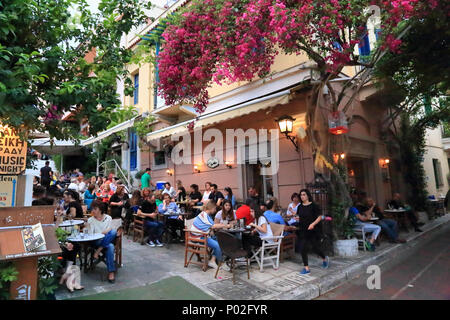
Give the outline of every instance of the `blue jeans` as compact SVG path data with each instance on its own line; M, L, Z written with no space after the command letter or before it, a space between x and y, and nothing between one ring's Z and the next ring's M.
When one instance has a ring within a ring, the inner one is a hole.
M149 241L153 241L157 240L161 241L161 237L164 232L164 225L162 222L156 221L145 221L144 225L147 230L148 230L149 234Z
M373 224L369 223L362 222L358 220L358 221L355 222L355 226L364 226L364 230L371 234L373 240L376 240L378 236L381 231L381 227L378 225Z
M106 248L106 260L107 268L108 272L113 272L117 269L116 268L114 260L114 244L112 243L116 237L116 230L111 230L106 234L104 238L95 241L94 247L101 247Z
M390 239L394 241L397 240L398 236L397 229L397 223L395 220L389 219L383 219L379 221L378 224L382 229L388 236Z
M207 240L207 245L213 250L213 254L216 258L217 262L222 261L222 254L221 249L215 237L208 237ZM203 239L204 239L204 237L200 238Z

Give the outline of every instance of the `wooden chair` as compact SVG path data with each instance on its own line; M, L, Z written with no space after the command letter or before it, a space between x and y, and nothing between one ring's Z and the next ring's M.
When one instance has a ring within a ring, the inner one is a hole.
M249 259L247 256L247 251L242 248L242 241L233 235L227 232L219 231L216 235L220 247L223 253L223 255L229 257L231 260L231 266L230 270L233 275L233 284L235 284L235 273L234 271L236 267L236 258L244 258L246 261L246 265L247 269L248 279L250 279L249 265L250 263ZM217 270L215 274L215 278L217 278L218 273L221 266L224 262L220 261Z
M116 232L116 237L114 240L114 259L116 266L116 270L122 267L122 242L123 230L122 221L119 217L119 219L112 219L112 227ZM90 270L95 270L95 265L93 262L93 256L94 248L91 248L91 252L90 258L91 256L90 266L91 266ZM106 264L106 247L102 251L103 255L99 257L101 261ZM107 277L107 272L101 274L101 280L104 281Z
M295 245L297 237L294 231L284 237L281 242L280 251L281 251L280 256L280 261L283 262L285 258L285 256L287 253L291 259L295 254Z
M133 227L133 241L135 242L138 235L140 238L140 242L142 246L144 243L145 232L144 223L144 218L137 215L134 216Z
M252 261L256 261L260 267L260 271L263 272L263 268L266 261L270 261L276 271L279 267L280 253L281 243L283 238L284 225L272 223L269 223L274 237L266 238L262 241L261 247L256 250L252 250L253 256L249 259ZM273 242L269 242L270 239Z
M115 259L117 267L117 268L121 268L122 266L122 241L124 230L121 219L113 219L112 227L116 230L115 249Z
M207 243L208 233L196 232L196 234L201 234L205 239L201 239L191 233L191 227L193 223L194 219L185 220L185 230L184 228L185 236L185 254L184 267L188 267L190 263L196 264L201 266L204 272L208 269L209 253ZM194 254L197 256L197 261L191 261ZM191 254L188 260L188 253L192 253Z
M128 237L130 234L133 230L134 225L133 216L130 217L127 215L124 221L123 228L124 226L124 235L125 233ZM139 207L140 206L134 206L130 208L134 214L136 214Z

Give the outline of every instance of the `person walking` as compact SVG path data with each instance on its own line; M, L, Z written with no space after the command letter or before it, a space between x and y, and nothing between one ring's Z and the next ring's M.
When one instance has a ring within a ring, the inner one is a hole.
M311 273L308 262L308 254L309 246L312 246L313 251L323 259L322 266L324 268L329 268L329 257L325 256L320 246L320 234L317 225L323 218L320 213L320 209L318 205L314 203L310 192L306 189L302 189L300 192L300 203L297 209L297 217L295 218L299 223L298 237L299 239L299 246L304 266L303 270L299 273L302 275Z
M50 174L52 170L49 165L50 163L51 162L47 161L45 162L45 166L40 169L40 182L42 186L46 188L47 191L49 191L50 184L51 180L51 178Z
M150 187L150 185L155 186L153 182L151 180L151 170L150 168L146 168L144 173L141 178L141 190L145 189Z

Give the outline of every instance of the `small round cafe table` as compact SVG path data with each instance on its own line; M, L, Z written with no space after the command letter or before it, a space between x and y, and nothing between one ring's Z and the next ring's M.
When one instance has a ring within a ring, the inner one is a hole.
M59 224L59 227L70 227L72 226L84 224L84 221L82 220L66 220Z
M80 269L84 266L84 270L85 274L88 270L89 268L87 261L88 252L89 248L93 241L95 241L101 239L105 237L105 235L101 233L88 234L84 234L83 231L76 236L68 236L67 241L79 243L82 247L81 251L83 252L84 260L80 259L81 263Z
M408 229L406 219L406 214L407 210L402 208L403 209L385 209L384 212L389 213L391 213L396 221L397 221L399 228L402 227L407 231L408 231Z

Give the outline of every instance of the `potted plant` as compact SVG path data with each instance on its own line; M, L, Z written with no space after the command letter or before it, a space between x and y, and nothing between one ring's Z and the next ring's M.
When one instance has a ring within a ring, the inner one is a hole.
M9 299L10 287L11 282L16 280L17 278L18 273L15 267L12 262L8 261L3 261L1 262L0 263L0 300L5 300Z
M338 256L345 257L353 257L358 255L358 241L353 230L354 224L354 220L348 216L348 206L339 201L335 199L331 199L330 212L333 218L333 234L335 239L334 244L334 254Z
M338 163L335 167L338 173L331 178L329 192L329 212L333 219L333 236L334 240L333 245L335 255L345 257L353 257L358 255L358 242L354 232L354 219L349 216L349 209L352 204L352 201L349 194L349 189L347 177L347 168L344 163Z

